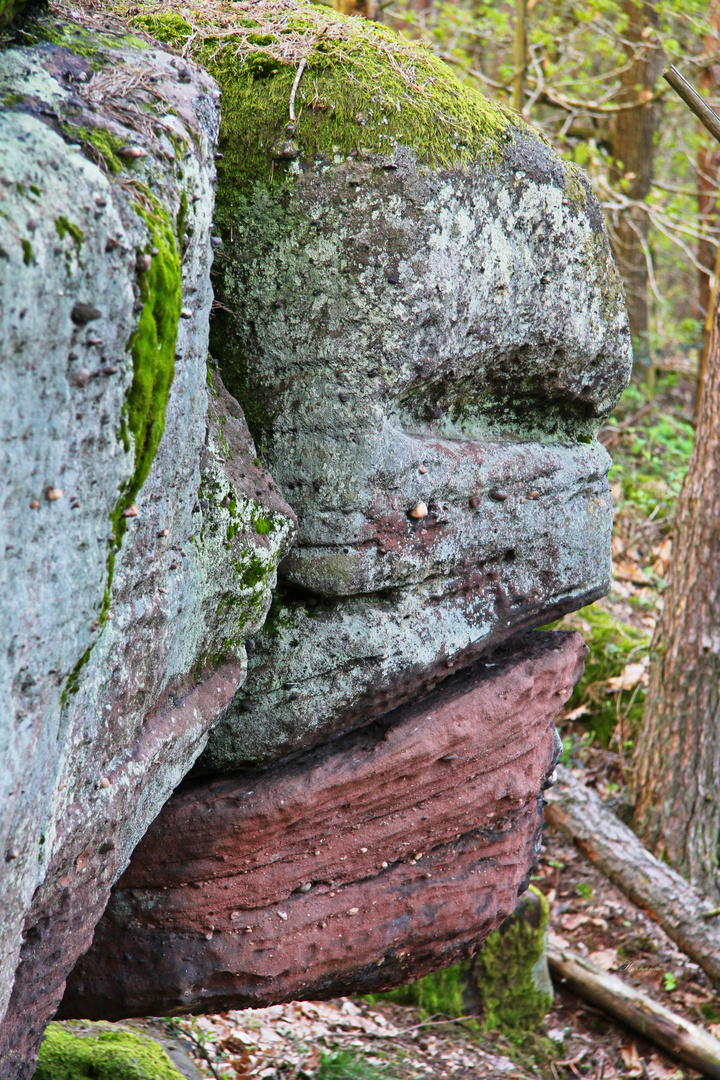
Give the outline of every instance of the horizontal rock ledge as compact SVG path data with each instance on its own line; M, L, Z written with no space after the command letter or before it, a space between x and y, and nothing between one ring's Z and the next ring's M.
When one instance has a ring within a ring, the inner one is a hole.
M514 907L536 861L542 826L542 791L556 763L559 741L552 722L582 672L586 648L578 634L537 632L515 641L511 650L453 676L423 700L402 707L380 720L270 769L186 782L171 798L136 849L97 928L93 945L71 974L59 1018L118 1019L135 1015L197 1013L390 988L471 955Z

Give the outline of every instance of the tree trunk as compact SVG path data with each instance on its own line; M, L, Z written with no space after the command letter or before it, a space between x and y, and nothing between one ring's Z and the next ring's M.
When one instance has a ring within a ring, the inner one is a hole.
M698 213L703 235L698 244L698 260L703 269L698 272L699 277L698 310L700 318L705 321L711 306L711 285L712 269L715 263L717 246L718 174L720 167L720 149L715 141L704 137L698 153L697 164L698 192ZM705 37L705 52L708 62L700 71L700 90L711 100L717 93L720 82L720 66L717 62L718 30L720 26L720 14L718 0L711 0L708 16L713 31Z
M704 892L720 898L717 875L720 832L720 313L716 306L694 448L678 505L673 541L673 557L663 610L653 639L650 683L636 753L636 827L653 851L676 867Z
M648 341L648 271L647 265L648 218L641 208L632 207L624 211L614 231L613 240L614 254L624 282L630 327L636 350L636 362L641 368L649 364ZM659 109L658 103L648 103L637 108L618 113L615 120L612 180L634 202L643 202L649 193L654 171L655 138ZM628 20L624 34L627 68L622 74L617 103L634 102L644 94L651 94L662 69L663 55L655 43L655 31L658 21L653 3L642 0L623 0L622 9Z

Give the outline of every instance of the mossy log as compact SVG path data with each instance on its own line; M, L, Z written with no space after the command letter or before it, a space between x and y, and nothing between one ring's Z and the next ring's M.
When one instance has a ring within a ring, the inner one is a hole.
M720 1042L702 1028L678 1015L626 983L618 977L602 970L590 961L551 941L548 947L548 957L551 973L572 991L642 1035L679 1061L708 1077L720 1078Z
M623 824L605 807L597 794L577 780L570 770L559 765L557 785L547 795L546 820L561 829L605 875L635 903L653 917L683 952L699 965L716 985L720 985L720 916L711 902L676 872L650 853L631 829Z

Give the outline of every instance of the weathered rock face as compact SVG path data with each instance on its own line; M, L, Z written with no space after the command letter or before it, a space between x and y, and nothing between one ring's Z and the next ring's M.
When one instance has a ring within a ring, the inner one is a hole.
M381 29L294 2L286 10L302 40L276 32L269 4L240 5L237 22L212 10L189 26L179 4L143 3L139 23L209 62L225 93L218 217L225 244L214 269L219 301L211 343L228 386L242 403L262 453L299 515L299 539L279 570L283 580L271 621L256 641L248 682L211 737L200 764L209 771L271 760L395 706L510 636L598 598L609 589L612 510L607 481L609 457L595 439L600 419L612 409L630 374L631 350L621 291L598 206L585 179L527 128L456 82L421 50ZM394 56L373 71L372 48ZM312 41L333 40L332 62L322 46ZM306 63L293 91L299 60Z
M40 23L25 28L38 42L0 51L0 384L2 476L0 596L2 609L0 787L2 949L0 964L0 1077L32 1075L33 1049L62 994L65 976L88 945L111 888L138 840L203 747L210 727L245 677L244 637L264 622L278 562L292 535L293 515L257 461L242 415L217 381L208 396L206 370L217 91L210 77L157 48L76 25Z
M93 945L73 973L59 1015L63 1017L103 1017L209 1011L388 988L471 955L489 932L511 912L535 862L542 827L542 789L555 765L559 741L552 722L580 674L587 650L578 634L528 634L510 653L457 674L420 703L405 706L381 720L261 773L249 772L181 786L141 841L98 927Z

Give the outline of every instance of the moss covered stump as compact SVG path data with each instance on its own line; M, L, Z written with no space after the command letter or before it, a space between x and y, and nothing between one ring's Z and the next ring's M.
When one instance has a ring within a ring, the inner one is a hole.
M150 1038L122 1027L112 1028L106 1025L85 1023L73 1024L52 1023L47 1027L45 1038L41 1046L34 1080L184 1080L182 1074L175 1068L165 1050Z
M548 967L546 953L549 909L547 900L539 890L532 885L521 898L515 910L486 940L483 950L476 958L473 967L473 976L484 1014L484 1026L486 1030L500 1030L509 1034L536 1030L551 1007L553 999L553 989Z

